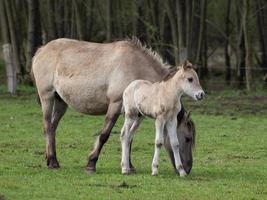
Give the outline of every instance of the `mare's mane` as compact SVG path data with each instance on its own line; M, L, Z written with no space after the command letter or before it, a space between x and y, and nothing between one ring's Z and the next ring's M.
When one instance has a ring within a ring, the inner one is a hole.
M146 44L142 44L142 42L136 37L131 37L133 38L128 38L124 40L124 41L128 42L133 45L139 49L144 53L149 56L156 62L160 64L163 68L167 68L167 69L171 67L168 63L164 61L160 55L156 52L152 50L152 48L147 46Z

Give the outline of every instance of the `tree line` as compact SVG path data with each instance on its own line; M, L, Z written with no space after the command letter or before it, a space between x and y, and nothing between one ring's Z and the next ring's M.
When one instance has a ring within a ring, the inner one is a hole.
M0 0L1 38L9 88L10 92L15 92L16 83L30 82L31 60L38 47L56 38L64 37L97 42L108 42L128 37L135 36L161 54L170 64L177 65L185 59L189 59L196 66L201 79L214 79L213 75L210 71L211 67L210 57L219 49L223 51L224 66L223 67L225 84L233 85L251 90L254 80L259 76L262 81L267 73L267 0L187 0Z

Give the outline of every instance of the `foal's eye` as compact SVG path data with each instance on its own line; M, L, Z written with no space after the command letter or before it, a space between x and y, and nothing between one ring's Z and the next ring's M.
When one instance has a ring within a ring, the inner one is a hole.
M191 77L189 78L188 79L188 80L190 83L193 82L193 78Z

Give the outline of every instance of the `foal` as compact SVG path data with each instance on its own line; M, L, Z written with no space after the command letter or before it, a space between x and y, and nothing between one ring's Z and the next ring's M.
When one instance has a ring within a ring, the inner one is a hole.
M171 147L174 153L175 166L181 177L187 175L182 165L179 150L179 142L176 134L177 120L177 115L181 108L180 98L184 93L190 96L196 100L200 100L204 98L204 92L201 87L196 72L194 71L190 62L186 61L182 66L177 68L177 70L169 74L169 76L163 81L154 83L144 80L137 80L132 82L125 90L123 94L123 105L125 112L125 121L121 131L122 158L121 162L122 170L122 174L130 174L129 159L129 149L133 134L139 125L144 116L148 116L155 119L156 136L155 139L155 150L152 165L152 175L157 175L158 173L159 152L163 142L163 133L164 127L166 127L170 141Z

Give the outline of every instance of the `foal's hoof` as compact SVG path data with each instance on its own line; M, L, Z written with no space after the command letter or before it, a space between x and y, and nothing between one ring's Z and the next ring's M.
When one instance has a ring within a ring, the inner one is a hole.
M86 170L88 174L92 174L96 173L96 168L91 167L87 167Z
M52 160L47 160L47 165L49 169L56 169L60 168L60 166L57 160L51 159Z
M133 173L131 170L132 169L123 169L122 171L122 175L129 175Z
M180 176L180 177L184 177L188 174L183 170L182 170L179 172Z
M157 176L158 175L158 171L153 171L151 175L153 176Z

